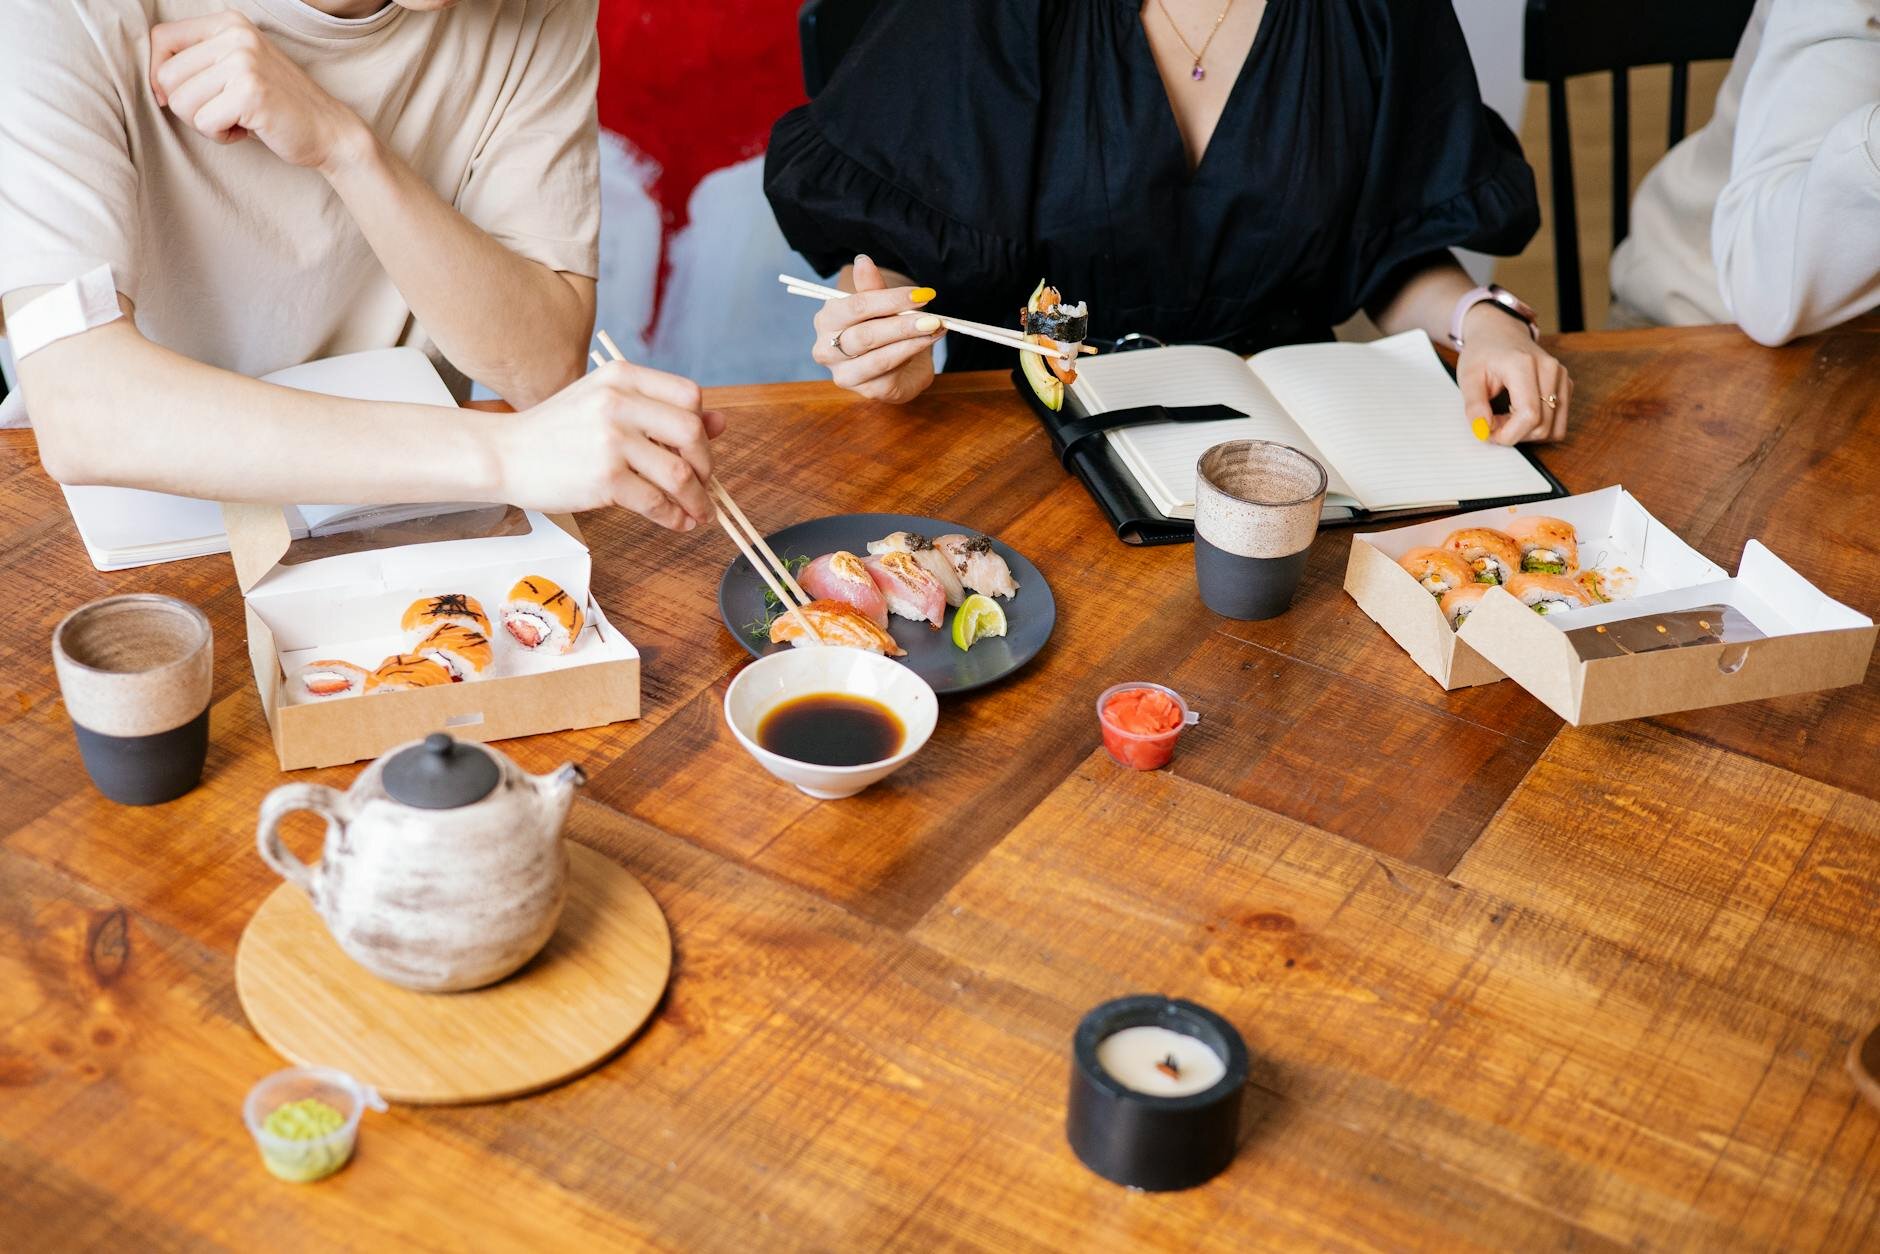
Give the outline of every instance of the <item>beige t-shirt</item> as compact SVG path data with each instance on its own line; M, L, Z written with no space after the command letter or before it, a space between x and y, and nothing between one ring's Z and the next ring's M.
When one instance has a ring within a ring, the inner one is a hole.
M597 275L598 198L596 0L465 0L444 12L415 12L391 5L361 19L336 19L298 0L0 0L0 293L68 280L108 263L146 338L203 362L253 376L335 353L411 343L439 357L336 193L316 170L288 166L256 139L220 146L156 105L149 82L150 28L156 24L234 7L244 13L323 88L351 108L445 200L511 250L559 271ZM456 370L444 370L460 398L468 387Z

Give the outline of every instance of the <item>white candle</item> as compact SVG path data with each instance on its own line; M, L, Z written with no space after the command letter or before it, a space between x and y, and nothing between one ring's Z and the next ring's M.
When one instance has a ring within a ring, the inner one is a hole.
M1160 1026L1138 1026L1122 1029L1097 1044L1097 1060L1105 1072L1129 1089L1150 1095L1181 1096L1200 1092L1215 1086L1226 1073L1223 1059L1199 1039Z

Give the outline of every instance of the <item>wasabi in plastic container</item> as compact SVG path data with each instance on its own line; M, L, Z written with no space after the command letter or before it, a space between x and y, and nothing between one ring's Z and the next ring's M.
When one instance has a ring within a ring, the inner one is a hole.
M268 1170L279 1179L310 1183L335 1173L349 1161L354 1149L360 1117L366 1106L383 1112L387 1105L371 1087L365 1086L341 1070L317 1067L295 1068L275 1072L258 1082L250 1091L244 1105L244 1119Z

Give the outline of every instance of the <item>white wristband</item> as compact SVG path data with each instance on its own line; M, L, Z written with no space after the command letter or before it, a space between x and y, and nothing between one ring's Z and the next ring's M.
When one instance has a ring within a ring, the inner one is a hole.
M122 316L110 267L101 265L81 276L49 290L6 317L6 330L16 362L51 343L108 323Z

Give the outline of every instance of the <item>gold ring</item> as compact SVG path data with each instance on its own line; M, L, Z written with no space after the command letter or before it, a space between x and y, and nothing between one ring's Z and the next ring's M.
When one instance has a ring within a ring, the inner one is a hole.
M1557 407L1557 394L1547 394L1542 398L1544 403L1548 408L1552 409Z
M841 336L846 327L830 336L828 344L846 358L853 358L857 355L848 352L843 346L841 340Z

